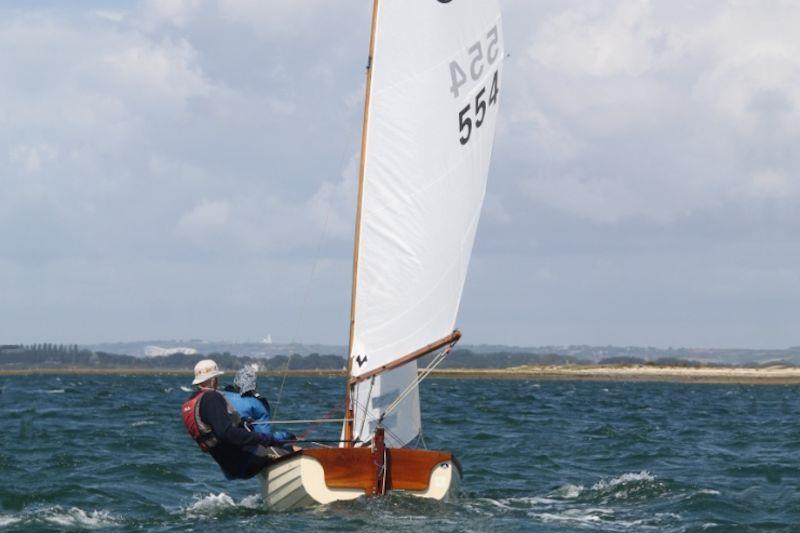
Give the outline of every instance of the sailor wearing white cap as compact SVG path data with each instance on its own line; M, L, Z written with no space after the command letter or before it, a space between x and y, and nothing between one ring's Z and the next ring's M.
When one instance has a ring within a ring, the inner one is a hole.
M279 453L269 447L279 446L285 443L271 435L263 435L249 431L243 425L238 413L222 394L218 392L218 377L224 373L212 359L206 359L197 363L194 369L195 376L192 383L199 388L182 406L182 417L188 432L204 452L210 453L228 479L246 479L254 476L272 461Z
M215 361L208 359L204 359L197 363L194 368L194 379L192 383L194 385L199 385L202 387L208 381L219 376L224 375L223 371L219 370L218 366ZM207 388L211 388L209 383Z

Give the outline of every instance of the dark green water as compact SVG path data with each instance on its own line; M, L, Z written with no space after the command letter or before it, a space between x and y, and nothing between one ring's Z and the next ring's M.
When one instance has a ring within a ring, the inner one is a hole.
M789 386L734 386L547 381L430 379L422 387L424 425L428 447L454 450L464 466L463 493L453 502L439 503L398 496L339 504L308 510L271 514L260 508L256 481L227 482L211 459L200 452L184 431L178 413L188 379L175 377L0 377L0 531L92 529L179 531L234 528L238 531L293 530L438 531L570 531L578 529L618 531L661 531L800 530L800 388ZM289 378L279 417L319 417L342 397L341 378ZM338 427L322 427L314 437L335 438ZM261 379L262 391L277 386L277 380Z

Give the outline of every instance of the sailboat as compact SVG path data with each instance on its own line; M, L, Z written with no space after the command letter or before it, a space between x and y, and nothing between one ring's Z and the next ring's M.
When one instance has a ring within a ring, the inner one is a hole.
M259 475L267 508L286 509L401 491L424 498L443 499L457 490L462 469L451 452L414 448L421 433L419 382L446 356L462 334L454 328L486 188L497 118L504 51L500 9L497 0L373 0L369 61L367 71L355 235L345 410L339 447L307 448L279 458ZM426 369L418 369L417 360L435 353Z

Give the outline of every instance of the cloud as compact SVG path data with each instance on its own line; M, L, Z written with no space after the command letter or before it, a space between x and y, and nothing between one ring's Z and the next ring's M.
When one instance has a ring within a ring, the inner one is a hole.
M799 17L796 8L784 3L769 11L750 3L718 2L700 12L693 6L622 0L610 6L600 3L567 4L547 17L515 18L510 24L527 23L528 44L522 59L513 60L514 70L522 78L512 85L511 121L531 156L525 160L532 173L519 183L532 201L599 223L613 223L629 218L665 223L708 210L719 211L742 201L742 191L752 191L746 201L764 201L769 195L751 177L771 171L791 182L798 173L797 161L785 154L800 140L798 39L788 26Z
M229 221L230 204L226 201L212 201L204 200L180 218L177 229L181 232L192 234L196 232L205 232L211 230L223 229Z
M761 198L771 198L780 199L796 193L796 184L791 181L786 175L776 172L767 170L759 172L752 176L747 191L750 197Z
M0 7L0 126L0 245L0 340L54 340L53 325L64 340L90 340L102 337L243 336L269 322L293 330L288 318L310 293L307 338L344 343L347 314L364 73L371 7L359 1L141 0L112 7L45 2ZM736 342L767 345L792 343L800 264L797 245L800 120L800 10L792 2L720 2L697 4L620 0L616 2L502 0L508 57L502 85L501 117L483 217L459 321L470 341L530 343L587 342L711 343L735 337ZM209 308L236 318L225 322ZM188 317L184 302L198 310Z
M41 144L36 146L24 145L15 145L10 147L9 154L9 159L12 164L17 166L23 173L32 174L37 173L42 169L42 165L57 158L57 150L46 144Z

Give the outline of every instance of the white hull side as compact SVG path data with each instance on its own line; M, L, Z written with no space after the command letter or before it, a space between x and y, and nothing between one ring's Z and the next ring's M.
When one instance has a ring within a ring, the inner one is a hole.
M300 455L279 462L261 472L258 477L261 484L262 495L267 508L274 511L280 511L331 503L337 501L352 500L365 495L365 491L360 489L330 488L325 482L323 467L315 458ZM445 499L456 492L460 482L460 471L453 461L444 461L433 468L428 489L424 491L414 491L402 490L394 491L419 497L440 500Z

